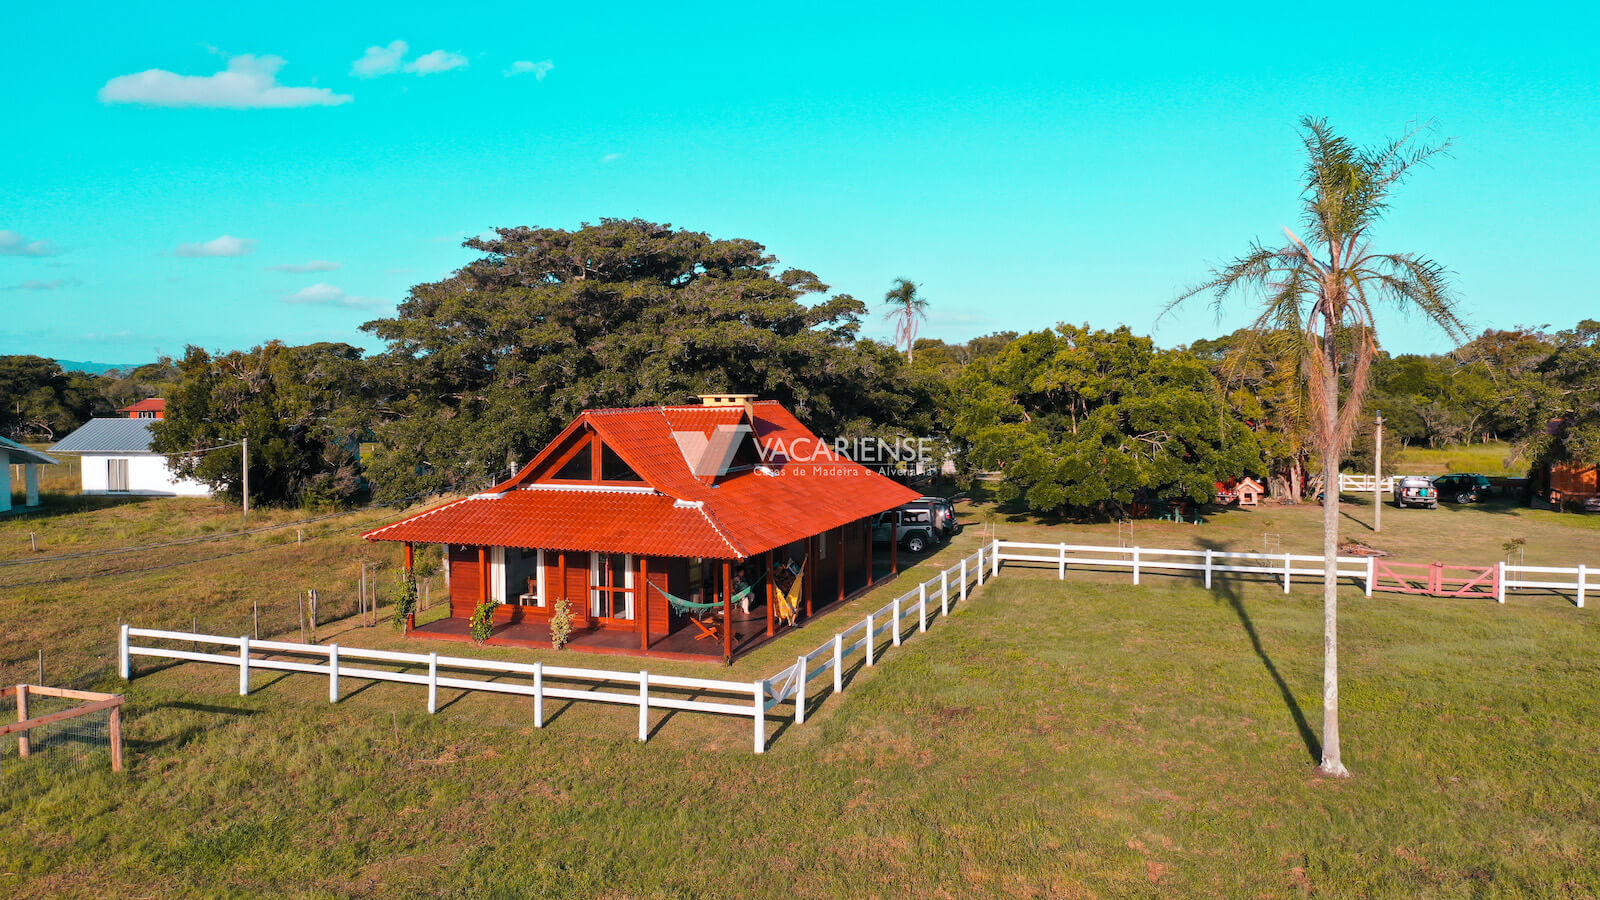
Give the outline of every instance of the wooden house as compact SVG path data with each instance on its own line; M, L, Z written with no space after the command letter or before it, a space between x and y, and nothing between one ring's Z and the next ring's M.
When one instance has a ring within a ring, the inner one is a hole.
M1245 476L1235 485L1234 490L1237 496L1238 502L1241 507L1256 507L1265 492L1264 485L1250 476Z
M916 498L918 493L834 453L780 404L743 395L706 395L698 405L586 410L513 477L489 490L415 515L365 534L367 540L405 543L408 568L417 544L444 545L450 617L411 628L411 635L468 640L470 617L481 604L494 604L493 643L548 647L550 617L557 601L566 598L574 622L573 649L726 660L779 632L791 601L799 619L864 590L899 568L895 544L875 558L869 519Z

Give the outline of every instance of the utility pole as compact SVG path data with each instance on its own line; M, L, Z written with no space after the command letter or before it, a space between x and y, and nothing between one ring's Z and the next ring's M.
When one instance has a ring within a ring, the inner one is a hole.
M244 523L248 524L249 504L249 479L248 472L249 464L248 437L242 439L242 513Z
M1383 429L1384 420L1381 413L1376 416L1375 425L1374 518L1372 530L1376 533L1381 531L1381 511L1383 503L1382 476L1382 451Z

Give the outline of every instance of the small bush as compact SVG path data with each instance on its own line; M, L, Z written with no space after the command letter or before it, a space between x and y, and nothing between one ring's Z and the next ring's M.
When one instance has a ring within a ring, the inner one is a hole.
M491 601L487 601L478 605L470 619L470 631L472 639L477 643L482 644L491 636L493 627L493 615L496 604Z
M573 620L569 599L564 596L555 601L549 624L550 637L552 645L555 649L561 649L569 641L573 628Z
M402 572L400 578L400 584L395 596L393 604L393 622L397 630L403 630L409 617L415 612L418 598L417 584L411 572Z

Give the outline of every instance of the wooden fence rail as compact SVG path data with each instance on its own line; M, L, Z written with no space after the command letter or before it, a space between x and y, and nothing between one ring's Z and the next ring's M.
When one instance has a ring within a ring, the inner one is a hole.
M54 723L109 710L108 737L113 772L123 771L123 756L121 708L124 698L120 695L27 684L19 684L0 688L0 698L15 695L18 721L0 726L0 737L14 733L19 734L17 745L19 758L28 758L32 752L30 733L33 729ZM89 701L85 705L33 718L28 716L30 695Z
M1207 588L1211 587L1214 574L1245 574L1262 576L1282 582L1284 592L1289 593L1294 576L1322 577L1322 555L1256 553L1215 550L1197 550L995 541L993 562L1023 562L1055 565L1060 579L1072 567L1098 569L1126 569L1131 571L1133 584L1139 585L1143 572L1200 573ZM1374 574L1373 557L1337 557L1338 576L1359 579L1370 596ZM1029 551L1050 551L1047 555Z
M1590 581L1590 575L1600 569L1583 564L1569 567L1513 565L1502 562L1497 565L1497 601L1504 604L1507 589L1529 589L1574 590L1576 594L1575 603L1578 608L1584 608L1588 592L1600 589L1600 581ZM1553 576L1570 575L1571 579L1557 579ZM1521 575L1537 576L1526 578Z

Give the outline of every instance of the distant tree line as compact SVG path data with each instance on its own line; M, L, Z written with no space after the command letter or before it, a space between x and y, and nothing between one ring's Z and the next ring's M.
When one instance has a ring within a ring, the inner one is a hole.
M393 315L363 326L386 345L375 355L343 342L291 347L275 341L244 351L213 354L192 346L179 358L99 376L67 371L40 356L0 356L0 433L19 440L56 441L83 422L152 395L168 398L168 418L155 427L157 450L171 454L183 471L236 498L241 488L237 442L251 443L250 487L254 503L326 505L371 498L398 501L485 487L517 468L585 408L683 402L700 393L742 391L781 401L824 437L933 436L966 475L998 471L1001 495L1038 512L1108 515L1140 495L1203 500L1215 481L1250 474L1271 480L1275 493L1300 498L1314 486L1317 463L1298 357L1240 332L1165 351L1125 328L1109 331L1064 324L1030 333L1002 332L955 344L913 336L904 349L859 335L868 306L804 270L781 268L762 245L636 220L605 220L576 229L505 228L465 244L481 255L444 280L416 285ZM1376 355L1366 407L1384 413L1392 447L1509 440L1526 459L1600 457L1600 323L1586 321L1567 331L1529 328L1485 332L1447 355ZM1370 425L1353 440L1349 466L1370 465ZM885 297L890 310L907 319L906 281Z

